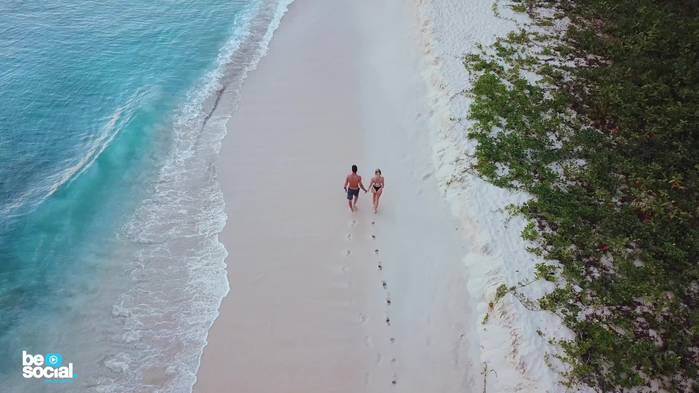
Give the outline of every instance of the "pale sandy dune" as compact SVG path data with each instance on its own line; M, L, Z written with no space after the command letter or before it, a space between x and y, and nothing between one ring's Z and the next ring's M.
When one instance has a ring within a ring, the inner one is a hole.
M228 222L222 238L229 253L227 260L231 290L221 306L221 313L210 332L194 391L248 393L468 392L481 390L477 346L473 341L476 317L468 304L465 271L461 262L464 242L434 179L426 121L429 107L418 56L415 5L403 0L297 0L291 6L259 67L247 77L239 106L229 122L217 170L226 199ZM376 217L370 212L371 198L362 193L359 213L349 213L341 185L352 163L357 163L367 186L374 167L382 167L387 180L383 207ZM234 103L222 102L218 110L234 111Z

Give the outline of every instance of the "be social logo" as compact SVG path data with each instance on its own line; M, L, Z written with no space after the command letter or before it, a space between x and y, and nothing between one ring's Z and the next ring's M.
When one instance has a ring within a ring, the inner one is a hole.
M64 364L62 355L59 353L48 353L44 355L38 354L32 354L22 351L22 374L25 379L44 379L48 382L69 382L77 376L74 374L73 363Z

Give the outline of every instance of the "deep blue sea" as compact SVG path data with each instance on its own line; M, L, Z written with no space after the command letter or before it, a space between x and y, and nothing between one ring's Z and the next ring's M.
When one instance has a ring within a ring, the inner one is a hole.
M60 0L7 0L0 2L0 379L3 392L84 391L107 392L189 392L192 387L207 332L228 289L224 259L227 253L217 238L227 219L214 165L232 108L216 107L224 96L231 107L247 72L257 64L290 0L128 0L116 1ZM73 362L77 376L66 384L47 384L41 380L22 378L21 351L33 353L62 353L64 363Z

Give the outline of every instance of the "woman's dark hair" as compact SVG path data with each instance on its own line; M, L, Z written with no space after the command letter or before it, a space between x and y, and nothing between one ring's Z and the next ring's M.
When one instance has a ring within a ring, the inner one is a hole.
M357 166L358 165L352 165L352 172L356 173L358 169Z
M381 169L377 168L375 171L375 175L377 172L380 176L382 173Z

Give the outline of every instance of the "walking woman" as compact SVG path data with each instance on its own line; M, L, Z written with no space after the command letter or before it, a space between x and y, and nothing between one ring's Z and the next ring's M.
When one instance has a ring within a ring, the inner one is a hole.
M377 168L375 171L374 176L371 180L369 187L372 193L373 206L375 215L378 211L379 203L380 198L382 194L385 182L381 170Z

